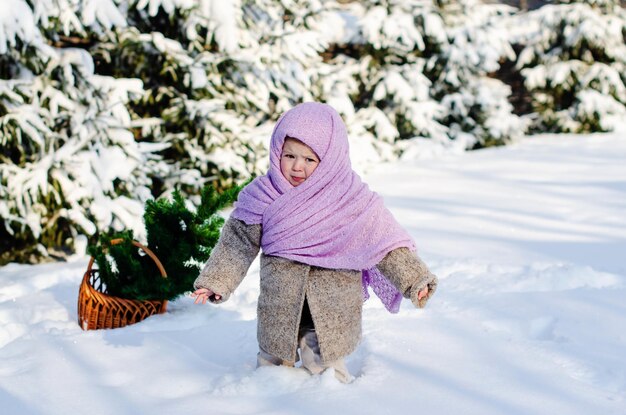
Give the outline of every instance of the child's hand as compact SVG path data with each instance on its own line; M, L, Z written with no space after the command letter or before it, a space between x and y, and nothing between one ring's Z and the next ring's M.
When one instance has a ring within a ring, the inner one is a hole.
M418 292L418 300L420 300L424 298L428 295L429 289L427 285L426 287L422 289L422 290Z
M196 304L200 303L204 304L213 296L214 301L215 300L219 300L221 299L221 295L217 294L210 290L205 288L201 288L191 293L191 297L195 297L195 299L194 303Z

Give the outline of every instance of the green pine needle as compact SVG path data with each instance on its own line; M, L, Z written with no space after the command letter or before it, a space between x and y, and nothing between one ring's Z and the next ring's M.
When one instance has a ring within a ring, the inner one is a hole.
M173 299L192 289L193 283L200 271L197 265L190 264L190 258L194 264L204 264L218 240L224 220L217 212L235 201L244 184L219 193L211 186L204 187L201 194L201 203L196 212L189 210L181 193L177 189L170 200L164 198L146 202L144 220L148 238L148 248L153 251L162 264L167 274L167 278L162 278L157 266L151 258L132 245L133 236L130 231L115 236L125 239L122 244L110 246L111 236L101 236L99 246L89 247L89 252L96 259L101 279L110 295L141 300L154 299ZM118 273L112 273L111 265L107 259L107 254L114 259Z

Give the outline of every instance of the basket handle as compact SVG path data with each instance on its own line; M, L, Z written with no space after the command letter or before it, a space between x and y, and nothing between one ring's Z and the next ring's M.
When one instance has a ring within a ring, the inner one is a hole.
M162 264L155 254L147 247L134 240L133 239L132 244L141 249L154 261L160 272L163 278L167 278L166 272ZM116 239L112 239L110 242L111 245L116 245L121 243L125 240L122 238L118 238ZM89 263L87 268L87 272L91 271L95 258L92 256Z

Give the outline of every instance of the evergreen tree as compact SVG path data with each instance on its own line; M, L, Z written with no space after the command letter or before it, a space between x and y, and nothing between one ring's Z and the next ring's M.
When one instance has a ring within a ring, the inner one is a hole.
M209 183L222 190L266 170L268 137L279 115L299 102L313 100L331 103L342 114L348 126L354 167L361 170L372 162L413 157L431 148L460 150L507 143L525 130L527 119L534 119L534 131L581 131L610 129L624 115L625 93L624 11L612 0L599 0L545 7L524 15L506 6L483 4L473 0L365 0L361 2L289 0L9 0L0 13L0 212L0 263L49 255L62 256L100 234L127 230L143 242L141 216L146 200L179 190L185 199L199 206L201 189ZM494 77L504 61L515 62L533 101L533 113L518 118L509 103L511 89Z
M228 77L234 61L228 54L238 49L236 19L237 2L223 3L212 1L179 1L146 0L129 2L126 17L129 27L112 32L110 38L92 47L97 71L116 77L136 78L142 80L144 87L143 94L129 105L138 134L144 141L169 144L160 154L169 164L154 184L153 193L169 192L177 185L187 195L195 195L209 181L222 186L232 185L232 178L248 177L250 171L256 170L257 154L262 153L263 147L250 137L258 134L253 115L251 123L244 114L256 114L257 110L248 111L246 97Z
M493 76L503 58L515 58L501 18L513 14L514 10L506 6L486 5L471 0L443 2L434 2L429 0L393 1L374 0L348 4L341 9L357 23L347 25L343 42L333 45L331 58L323 80L322 95L339 110L347 120L351 135L359 138L358 146L361 158L370 161L394 159L400 153L409 158L429 149L423 138L444 147L454 147L460 150L484 146L504 144L521 135L525 129L526 121L512 114L512 107L507 100L512 90ZM373 151L366 151L367 143Z
M372 0L340 6L342 22L332 26L343 28L333 39L327 58L328 66L324 68L324 75L318 87L320 95L344 116L352 138L351 147L355 149L353 160L356 167L367 162L395 159L403 147L396 145L398 141L422 136L443 143L448 142L447 129L441 122L443 118L443 108L430 94L432 83L424 74L426 65L445 40L439 30L441 21L430 2L418 0L406 1L385 1Z
M495 73L500 67L500 62L506 59L515 59L515 54L508 40L507 31L508 19L516 10L508 6L493 4L484 4L476 0L438 0L438 8L447 36L447 41L428 72L434 83L434 95L445 108L444 123L449 127L448 134L464 148L473 148L505 144L520 136L526 130L526 122L512 113L513 109L507 98L511 95L511 88L495 78Z
M525 23L512 36L512 42L522 46L516 66L525 78L525 84L531 95L533 107L536 114L533 131L576 132L607 131L626 118L626 13L617 0L584 0L562 2L558 4L545 6L524 16Z
M7 52L0 61L3 79L0 95L0 127L3 158L0 167L0 194L3 200L3 225L0 229L1 250L0 261L17 260L25 261L49 253L64 254L57 250L71 249L80 235L93 235L104 229L133 229L142 210L142 201L150 196L150 176L160 163L150 147L136 141L131 130L131 118L124 104L141 92L141 81L118 79L94 74L92 61L88 53L78 48L55 48L48 45L79 33L89 38L110 25L119 15L106 13L117 10L110 1L86 3L77 16L78 8L70 1L60 1L54 6L48 2L34 2L36 17L23 0L12 0L19 17L4 13L4 42L0 44ZM53 38L44 38L50 33L57 33ZM37 30L36 21L45 30Z

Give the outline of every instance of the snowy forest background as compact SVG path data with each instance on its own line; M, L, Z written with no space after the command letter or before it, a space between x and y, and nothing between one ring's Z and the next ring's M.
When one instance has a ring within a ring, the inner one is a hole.
M626 13L618 0L559 1L527 12L502 4L485 4L472 0L372 0L354 1L254 0L1 0L0 22L0 265L11 261L32 262L80 251L100 233L130 229L141 235L137 225L146 200L180 189L192 203L198 203L200 189L208 183L224 189L265 171L267 141L277 117L298 102L313 100L327 102L339 111L348 125L355 169L364 171L369 164L397 159L419 159L435 152L468 150L510 143L521 135L543 132L581 132L610 131L626 117Z

